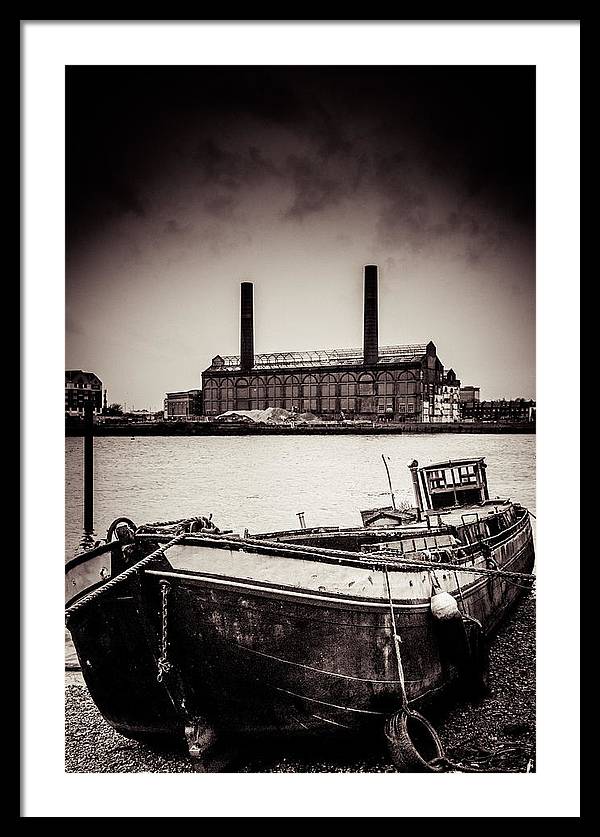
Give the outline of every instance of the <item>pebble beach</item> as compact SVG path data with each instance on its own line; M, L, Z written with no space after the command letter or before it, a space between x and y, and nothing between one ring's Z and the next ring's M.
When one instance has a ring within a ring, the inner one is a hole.
M490 647L490 693L477 703L462 701L437 707L428 717L434 723L449 759L471 771L502 773L535 772L535 593L526 595L492 640ZM65 671L65 741L65 771L79 773L147 772L158 773L195 772L196 766L185 754L158 752L116 733L98 712L78 671ZM255 744L234 753L222 768L225 772L257 773L380 772L396 772L381 742L361 742L340 748L329 742L317 745L294 745L271 742L268 747Z

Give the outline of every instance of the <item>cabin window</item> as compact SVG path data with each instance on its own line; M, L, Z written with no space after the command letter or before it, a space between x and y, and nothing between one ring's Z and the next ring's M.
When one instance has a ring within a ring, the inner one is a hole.
M475 465L469 465L467 466L461 466L458 470L457 484L464 485L468 485L477 484L477 471Z
M433 490L444 488L446 487L445 473L444 471L436 470L428 473L428 480L430 488Z

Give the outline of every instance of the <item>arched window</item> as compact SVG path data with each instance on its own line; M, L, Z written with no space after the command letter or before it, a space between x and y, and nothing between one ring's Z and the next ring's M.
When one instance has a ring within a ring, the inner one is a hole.
M230 378L224 380L221 386L221 401L222 411L229 411L235 409L235 390L234 381Z
M308 375L303 377L302 382L302 408L303 412L317 412L318 381L314 375Z
M250 400L252 409L264 409L267 405L267 389L266 380L261 377L253 377L250 381Z
M374 389L374 379L372 373L364 373L359 377L358 386L358 392L359 396L371 396L375 394Z
M378 415L394 416L394 398L395 382L392 374L388 372L383 372L378 375L376 386L377 391L376 408Z
M406 369L398 374L396 385L396 411L402 419L409 421L416 421L419 417L419 392L422 385L419 381L420 373Z
M399 373L396 388L396 394L402 396L409 395L414 396L417 392L417 379L414 373L410 371L404 371Z
M283 399L283 385L281 379L277 376L270 376L267 381L267 401L269 407L281 407Z
M342 375L340 382L340 410L343 412L355 412L356 408L356 394L357 384L356 375L352 373L346 373Z
M301 407L301 397L300 380L297 376L291 375L293 376L287 376L284 381L284 401L285 409L292 411L299 411Z
M235 401L237 410L246 410L250 409L250 399L249 394L250 392L248 382L246 378L241 378L236 381L236 390Z
M383 372L378 375L377 382L377 396L390 396L394 395L394 380L392 374L389 372Z
M215 415L221 412L221 392L220 381L211 378L206 382L204 390L204 408L206 413L210 415Z
M326 374L321 377L321 412L328 413L334 413L338 411L337 398L337 383L335 377L330 374Z
M375 383L372 373L364 373L359 377L358 384L359 406L359 412L363 414L371 414L375 412Z

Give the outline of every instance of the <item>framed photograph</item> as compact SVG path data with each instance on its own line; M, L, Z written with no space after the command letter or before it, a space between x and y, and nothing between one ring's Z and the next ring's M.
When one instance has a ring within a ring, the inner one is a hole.
M45 671L52 685L47 772L56 777L56 794L26 792L24 815L239 816L370 815L367 808L341 808L351 786L375 800L395 783L383 816L412 816L440 785L430 774L453 773L467 790L476 773L492 784L513 773L512 812L491 810L485 791L468 813L454 796L450 815L541 816L542 785L559 779L554 767L572 757L572 744L549 759L543 734L552 710L535 679L547 675L553 628L545 619L559 567L560 536L549 546L553 518L544 490L572 491L572 472L557 463L561 440L545 441L553 411L545 386L567 360L548 370L541 364L557 314L553 270L575 255L571 276L578 277L578 216L560 208L578 203L578 22L24 22L25 296L28 338L35 334L25 373L31 406L31 359L46 355L54 414L54 443L46 433L46 476L32 486L39 417L26 410L28 516L42 507L53 560L39 570L28 535L25 583L29 664L25 695L29 725ZM548 142L558 120L573 152L553 181L566 190L548 200ZM46 612L54 625L64 616L64 644L42 662L31 632ZM577 282L559 304L564 332L577 327ZM575 785L555 798L556 816L578 816ZM112 814L98 813L88 797L110 780ZM295 787L314 787L314 811L298 811ZM26 734L24 754L30 788L39 774ZM55 558L64 544L64 600L50 595L62 582ZM193 784L206 804L198 810L184 794ZM169 788L166 798L139 798L144 788ZM74 782L85 791L76 804L65 799ZM56 400L64 366L64 419ZM556 43L567 51L561 70L556 67Z

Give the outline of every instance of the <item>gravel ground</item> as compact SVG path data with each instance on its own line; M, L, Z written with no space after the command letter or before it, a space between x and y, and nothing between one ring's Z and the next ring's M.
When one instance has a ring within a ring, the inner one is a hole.
M490 649L490 694L478 703L460 702L441 706L428 716L435 726L450 759L468 768L488 772L535 772L535 594L530 594L524 598L493 640ZM159 753L115 733L96 709L78 672L66 672L66 743L65 768L67 772L194 772L195 766L184 754ZM379 743L354 742L350 748L329 744L317 745L301 744L296 746L271 744L268 748L239 750L225 768L229 772L396 772Z

